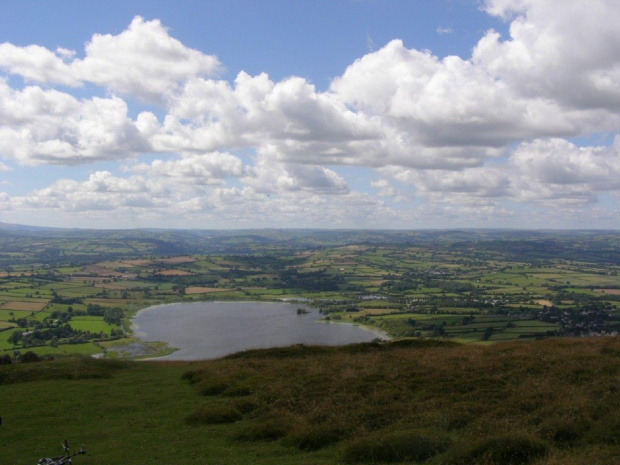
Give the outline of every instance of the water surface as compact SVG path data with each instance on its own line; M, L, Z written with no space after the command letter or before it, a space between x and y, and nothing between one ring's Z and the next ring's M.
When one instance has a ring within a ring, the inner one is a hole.
M368 342L378 337L387 337L383 334L348 324L319 322L315 321L322 316L317 310L301 304L265 302L199 302L161 305L141 310L133 319L132 328L136 336L145 341L163 341L179 350L161 359L170 360L196 360L217 358L244 350L285 346L296 344L321 345L342 345L351 343ZM308 313L304 314L297 314L297 308L304 308Z

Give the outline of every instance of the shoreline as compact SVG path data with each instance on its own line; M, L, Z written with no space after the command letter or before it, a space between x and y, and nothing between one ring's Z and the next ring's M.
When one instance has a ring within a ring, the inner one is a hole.
M169 302L153 305L139 309L129 318L129 327L132 341L127 344L108 348L103 357L119 357L137 360L153 360L166 361L167 357L182 349L170 347L167 341L145 341L139 336L146 336L146 332L141 334L140 327L134 320L142 313L153 309L175 305L186 305L195 306L207 304L272 304L287 305L294 309L295 305L307 307L312 310L313 323L344 323L350 326L371 334L382 340L393 340L388 334L381 330L364 325L342 321L326 321L319 312L319 308L311 305L309 301L299 301L295 300L286 301L278 300L215 300L184 302ZM174 359L174 361L190 361L216 359L230 354L212 357L207 356L200 358L191 357L186 359ZM323 346L345 345L355 343L355 341L341 344L309 343L300 342L300 344ZM285 344L251 348L254 349L280 347L286 347L297 343ZM160 347L154 353L150 353L153 349L153 344ZM241 347L238 351L230 352L235 353L250 349ZM118 355L110 355L114 352ZM362 343L368 341L358 341ZM131 355L132 351L136 355Z

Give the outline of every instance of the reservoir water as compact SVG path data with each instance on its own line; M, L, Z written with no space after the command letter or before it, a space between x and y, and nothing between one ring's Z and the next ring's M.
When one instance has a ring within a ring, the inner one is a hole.
M168 360L197 360L217 358L244 350L285 346L296 344L319 345L343 345L351 343L368 342L378 337L387 338L384 334L348 324L330 323L315 321L322 316L317 310L301 304L265 302L199 302L161 305L141 310L132 320L132 329L137 337L145 341L162 341L179 350L161 359ZM297 314L297 308L302 308L309 313Z

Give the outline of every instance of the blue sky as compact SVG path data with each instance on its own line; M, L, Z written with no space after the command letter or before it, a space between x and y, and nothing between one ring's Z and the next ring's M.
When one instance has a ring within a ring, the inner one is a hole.
M319 228L440 228L483 227L544 228L618 228L618 192L620 188L620 42L620 6L613 0L566 1L561 12L553 0L450 0L176 1L22 1L0 1L0 221L60 227L107 228L161 227L200 228L310 227Z
M275 81L291 75L309 78L321 89L325 89L333 77L340 75L348 65L368 52L370 45L379 48L395 38L401 38L409 48L428 49L440 56L452 54L469 55L472 48L488 28L504 29L506 22L480 12L477 0L390 1L380 0L325 0L303 1L270 0L182 1L178 3L160 0L95 2L78 0L58 2L24 0L3 3L0 24L3 40L19 45L39 44L51 49L61 46L83 54L83 45L95 33L118 34L124 30L135 16L161 20L173 36L187 46L218 56L224 63L226 70L222 77L232 80L241 69L252 75L267 71Z

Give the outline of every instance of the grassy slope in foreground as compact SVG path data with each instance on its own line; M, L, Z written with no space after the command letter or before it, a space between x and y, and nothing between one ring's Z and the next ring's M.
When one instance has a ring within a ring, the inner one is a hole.
M55 454L65 436L76 446L83 444L89 455L75 459L76 464L214 463L231 464L322 464L390 462L441 464L501 463L562 464L616 464L620 451L620 339L596 338L497 344L490 347L426 341L357 345L338 348L300 347L247 352L219 360L188 364L137 363L82 359L0 367L0 396L4 423L0 428L0 464L35 463L39 456Z

